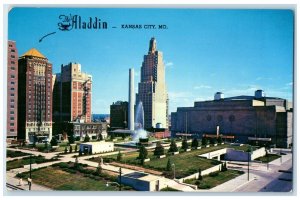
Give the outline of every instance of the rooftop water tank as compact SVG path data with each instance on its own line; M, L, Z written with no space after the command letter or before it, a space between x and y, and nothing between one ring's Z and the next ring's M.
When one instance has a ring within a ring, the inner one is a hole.
M219 100L224 99L224 94L221 92L216 92L214 96L214 100Z
M262 90L256 90L255 93L255 98L264 98L265 96L265 92Z

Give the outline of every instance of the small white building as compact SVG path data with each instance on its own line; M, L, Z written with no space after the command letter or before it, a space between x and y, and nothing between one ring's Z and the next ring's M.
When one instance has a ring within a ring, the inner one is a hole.
M164 188L167 187L166 181L164 177L158 176L153 175L141 172L133 172L126 174L122 175L121 182L123 184L128 185L139 191L159 191Z
M100 142L93 142L81 143L79 147L80 151L83 152L92 152L93 154L97 153L101 153L114 151L114 143L112 142L98 141Z

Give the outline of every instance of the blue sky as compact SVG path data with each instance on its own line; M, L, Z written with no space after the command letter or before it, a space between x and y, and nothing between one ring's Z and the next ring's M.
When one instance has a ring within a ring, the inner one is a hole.
M271 96L285 98L291 101L293 97L293 42L294 20L293 12L289 10L237 10L173 9L109 9L91 8L87 9L47 8L15 8L9 12L8 25L8 39L16 41L19 55L34 47L47 57L53 65L53 73L59 73L60 65L75 62L81 63L83 71L93 75L92 113L109 113L109 105L118 100L128 101L128 69L134 67L136 72L135 85L140 79L140 69L143 59L143 55L147 53L150 38L154 36L157 41L158 49L163 52L166 69L166 82L170 100L170 112L176 111L176 107L193 106L194 101L211 100L215 92L222 91L226 97L238 95L253 95L256 89L263 89L267 96ZM70 15L80 15L83 20L89 17L97 17L108 23L108 30L80 30L62 31L58 30L59 14ZM122 24L158 25L163 24L167 25L168 29L121 29ZM39 44L39 39L45 35L55 31L56 33L47 37ZM110 28L116 25L116 29Z

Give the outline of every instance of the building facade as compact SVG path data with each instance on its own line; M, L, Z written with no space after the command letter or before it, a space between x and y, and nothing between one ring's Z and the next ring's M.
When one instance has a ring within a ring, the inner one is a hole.
M101 134L103 139L107 138L107 123L105 122L92 122L86 123L74 122L69 123L73 125L73 132L75 137L80 137L80 138L82 141L87 134L91 139L97 139L99 138L99 134Z
M118 102L114 102L111 106L110 104L110 128L113 129L126 129L128 126L128 102L124 101L125 102L120 101L116 101Z
M272 97L265 97L262 91L253 96L241 96L226 98L219 94L215 96L215 100L209 101L195 102L193 107L181 107L177 108L177 112L171 114L172 127L171 128L172 138L183 133L188 133L200 137L204 134L216 134L219 128L219 134L234 136L236 141L241 142L247 142L250 138L264 141L271 140L271 143L276 144L277 147L289 147L292 143L292 130L293 110L290 103L284 99Z
M12 41L8 41L7 60L7 138L17 139L17 135L18 113L18 59L18 51L16 47L16 42Z
M136 106L142 101L144 112L144 128L149 128L156 127L156 123L161 123L163 128L168 128L168 98L165 81L165 69L163 61L163 56L162 52L156 50L156 42L155 38L151 38L149 48L148 54L143 56L144 58L141 69L141 79L138 85L138 93L136 96Z
M92 85L92 76L88 74L81 71L81 65L78 63L69 63L69 64L61 67L61 73L56 74L55 78L56 78L53 89L53 120L56 124L78 120L85 122L91 122L91 107Z
M33 48L28 51L19 58L18 63L19 66L18 73L18 139L24 139L30 143L34 142L40 142L46 140L50 141L52 137L52 65L44 55L43 55L37 50Z

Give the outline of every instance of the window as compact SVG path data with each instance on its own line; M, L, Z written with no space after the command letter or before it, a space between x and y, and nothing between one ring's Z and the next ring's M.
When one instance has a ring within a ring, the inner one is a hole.
M14 108L14 105L11 105L10 108Z
M10 129L11 132L14 132L14 129Z
M14 123L10 123L10 126L14 126Z
M11 99L10 102L14 102L14 99Z
M14 93L11 93L10 96L15 96Z
M14 83L16 82L11 82L12 85L16 84Z
M15 75L11 75L11 78L15 78Z
M11 61L11 64L15 64L15 62L13 61Z
M10 90L14 90L14 88L10 88Z
M11 52L15 52L15 50L13 49L11 49Z
M13 45L9 44L9 47L13 47Z
M10 111L10 114L14 114L14 111Z
M11 70L15 70L15 67L13 66L11 66Z
M10 120L14 120L14 117L10 117Z
M11 58L15 58L15 56L13 55L11 55Z

